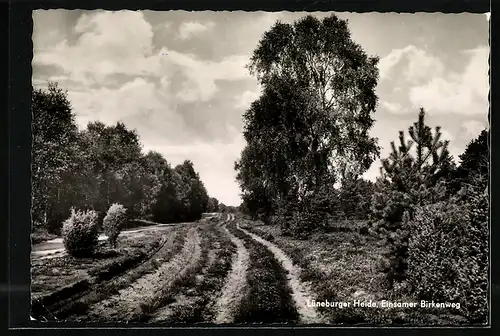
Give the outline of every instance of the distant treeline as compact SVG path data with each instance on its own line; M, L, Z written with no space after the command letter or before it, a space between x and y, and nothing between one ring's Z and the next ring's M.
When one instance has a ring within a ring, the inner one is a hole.
M107 125L98 121L90 122L85 130L78 130L67 93L58 87L57 83L50 83L47 90L33 90L32 97L33 126L32 167L32 211L33 229L43 229L58 233L64 220L69 216L71 208L96 210L102 217L113 202L123 204L130 216L160 222L174 222L193 221L199 219L203 212L211 212L227 208L215 198L210 198L205 187L191 161L187 160L175 167L171 166L161 154L153 151L142 153L140 139L135 130L128 129L123 123L119 122L114 125Z

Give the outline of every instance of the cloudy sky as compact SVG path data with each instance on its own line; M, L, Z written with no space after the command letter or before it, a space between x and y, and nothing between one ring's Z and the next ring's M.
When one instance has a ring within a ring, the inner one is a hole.
M145 150L157 150L173 165L191 158L211 195L229 205L238 205L240 201L233 165L245 144L241 134L242 126L241 115L261 92L258 84L244 67L262 34L277 20L291 22L308 13L288 12L273 13L259 12L196 12L174 11L163 12L38 10L34 12L34 33L33 85L37 88L47 87L47 81L56 81L67 91L80 127L84 128L89 121L99 120L112 125L121 119L128 127L137 129ZM380 78L377 90L380 101L375 117L376 122L371 134L379 139L383 157L388 155L390 141L397 139L399 130L405 130L415 121L420 105L427 109L429 125L441 125L446 138L451 141L451 151L456 157L487 124L489 80L488 73L489 41L488 14L457 14L335 13L340 17L348 20L353 39L363 47L368 54L380 56ZM373 180L378 173L378 160L364 176ZM311 13L322 18L330 13Z

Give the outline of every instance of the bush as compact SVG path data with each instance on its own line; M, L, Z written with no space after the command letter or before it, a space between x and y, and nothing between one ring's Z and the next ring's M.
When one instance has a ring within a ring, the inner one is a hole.
M289 199L279 203L279 205L274 216L271 216L270 221L270 225L277 225L280 229L281 234L285 236L290 236L292 232L292 229L294 218L297 214L297 206L296 201L289 197Z
M330 194L330 190L325 187L319 191L308 196L301 200L290 201L286 202L283 206L278 209L277 215L282 234L287 236L291 236L298 239L307 239L312 234L320 232L328 232L330 227L329 223L331 218L332 209L334 209L335 205Z
M372 208L372 218L371 233L377 236L387 244L389 251L385 256L383 271L387 274L387 280L391 287L397 282L403 281L406 277L408 240L410 233L408 229L403 226L403 217L413 218L416 207L436 203L446 198L446 188L443 182L432 187L427 187L423 185L410 189L405 192L392 189L393 186L382 187L380 191L375 193L373 197Z
M126 210L124 206L117 203L113 203L109 208L106 215L103 220L103 226L105 234L108 236L108 241L113 248L116 247L117 239L125 224L127 220Z
M93 254L98 244L98 239L97 220L98 216L96 212L92 210L84 211L76 210L72 208L70 216L63 224L62 229L63 242L67 252L74 257L85 257Z
M405 225L412 233L408 243L408 265L407 276L408 282L416 295L421 299L442 302L460 302L462 312L466 317L475 322L485 322L488 311L488 203L487 195L465 188L459 196L450 201L421 207L416 210L413 220L406 219Z
M309 213L300 211L292 211L294 212L289 212L285 215L279 216L280 227L281 233L285 236L289 236L298 239L306 239L314 232L314 227L311 227L315 224L310 219Z

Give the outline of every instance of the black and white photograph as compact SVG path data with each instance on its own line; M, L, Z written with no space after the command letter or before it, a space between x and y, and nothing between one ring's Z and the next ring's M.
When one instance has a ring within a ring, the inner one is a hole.
M100 323L136 323L140 326L258 326L395 327L486 326L490 324L489 126L490 13L388 13L260 11L33 10L31 216L31 320L43 322Z

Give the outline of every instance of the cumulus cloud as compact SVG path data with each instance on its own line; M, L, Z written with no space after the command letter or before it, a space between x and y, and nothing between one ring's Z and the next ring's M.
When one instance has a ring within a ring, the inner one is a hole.
M431 113L451 113L469 115L485 115L488 110L488 94L489 90L488 67L489 48L485 47L481 47L474 50L467 51L470 57L469 62L462 73L452 73L444 77L438 76L434 76L425 84L411 88L409 92L409 97L413 106L424 106Z
M83 14L77 22L74 30L79 36L75 43L69 43L68 39L63 40L52 48L43 50L37 49L44 46L35 45L33 64L46 65L56 64L61 67L76 80L83 82L89 85L97 82L101 82L109 75L119 73L134 75L139 75L151 73L158 73L158 56L152 54L153 47L152 42L153 33L151 25L145 19L141 12L130 11L106 12L102 12Z
M400 79L411 82L417 82L425 78L431 74L438 75L442 74L444 70L444 66L440 59L427 53L427 52L412 45L410 45L402 49L393 49L390 54L382 58L379 63L380 76L381 80L390 79ZM403 71L395 71L399 69Z
M217 90L216 81L220 79L229 80L235 80L249 76L244 66L248 61L248 56L242 55L229 55L220 61L205 61L194 55L181 53L164 47L154 54L152 42L154 31L141 12L121 11L119 12L104 12L85 14L78 20L75 31L81 34L75 44L69 44L67 40L63 40L52 49L40 51L36 50L33 61L37 65L59 65L72 78L87 85L103 83L108 76L120 73L131 75L154 75L171 73L176 70L180 70L188 81L181 83L182 88L177 96L185 101L209 100Z
M45 50L51 48L62 40L67 37L68 32L59 28L65 24L67 16L67 12L62 10L35 10L33 13L33 31L35 32L32 36L35 49L35 54L39 51ZM36 33L42 31L45 33Z
M134 108L140 107L131 102L126 107L111 111L109 107L95 101L102 93L109 104L119 106L130 101L129 97L135 97L143 104L142 109L164 111L169 109L157 103L153 95L160 96L172 106L180 103L201 102L210 101L219 90L217 81L222 80L230 81L250 78L245 67L249 56L241 55L229 55L218 61L205 60L193 54L183 53L163 47L153 54L153 30L141 12L124 11L114 12L100 12L84 13L76 23L74 30L80 35L73 43L65 39L52 48L42 49L35 42L35 50L33 62L34 69L52 69L55 65L60 70L54 75L48 76L43 80L35 78L34 83L43 85L46 80L57 81L65 88L80 93L74 94L76 110L84 110L89 115L115 120L114 114L129 117ZM157 78L159 85L156 89L152 82L148 83L148 93L138 97L134 92L140 92L139 87L124 95L122 88L112 79L119 77L118 83L123 84L123 78L127 79L143 77ZM97 108L88 108L92 104L105 110L99 112ZM112 99L118 99L122 102L111 103ZM108 88L112 82L117 88ZM33 72L35 77L42 74Z
M454 140L455 137L454 136L449 130L443 128L442 127L440 131L441 133L441 140L446 140L450 141Z
M184 22L180 25L179 30L179 39L184 40L186 40L194 36L212 29L215 25L213 22L208 22L204 24L199 22Z
M93 120L100 120L108 124L112 124L117 122L135 118L141 118L147 113L151 111L158 111L153 115L148 115L148 118L162 118L161 128L162 127L174 129L182 129L182 118L175 114L171 108L167 96L157 89L154 84L141 78L136 78L135 80L125 83L118 89L111 89L104 87L97 89L89 89L85 91L68 91L68 96L74 109L80 127L85 127L90 118ZM142 124L135 124L134 126L139 126ZM147 130L143 130L147 135Z
M174 67L181 69L187 81L183 83L182 88L178 93L178 97L185 102L200 101L206 101L212 98L218 89L216 82L218 80L237 80L250 78L244 66L248 63L248 57L244 55L231 55L226 57L220 61L210 61L202 60L191 54L185 54L163 48L160 53L166 53L168 56L162 58L162 65L167 68Z

